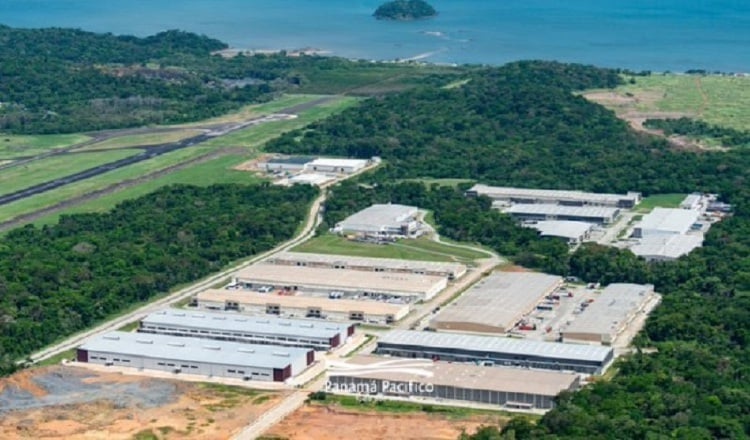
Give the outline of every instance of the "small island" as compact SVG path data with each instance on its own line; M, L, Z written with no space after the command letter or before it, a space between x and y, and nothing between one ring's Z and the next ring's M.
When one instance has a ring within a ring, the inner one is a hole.
M385 3L378 7L374 13L374 17L379 20L409 21L429 18L437 15L437 11L429 4L423 0L394 0Z

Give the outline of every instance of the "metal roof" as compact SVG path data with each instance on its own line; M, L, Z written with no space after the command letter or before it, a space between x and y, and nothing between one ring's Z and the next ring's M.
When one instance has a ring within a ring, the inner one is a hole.
M443 349L464 350L513 354L520 356L533 356L557 359L568 359L585 361L602 362L606 361L612 350L612 348L592 345L561 343L525 340L499 336L486 336L451 333L399 330L392 330L378 340L378 344L386 344L424 347L438 350Z
M265 294L249 291L210 289L197 294L196 298L199 304L210 302L223 304L230 301L240 304L259 306L278 305L283 308L303 309L318 308L324 311L339 313L361 312L366 314L379 316L392 315L398 319L407 314L410 309L410 305L405 303L392 303L367 299L354 300L348 299L330 299L326 297L317 297L298 295L279 295L271 293Z
M450 386L468 389L474 389L535 394L539 395L554 396L574 385L580 376L576 373L544 371L540 370L479 366L470 364L439 362L424 359L397 359L366 355L357 355L340 364L330 362L328 376L350 376L363 378L421 383L426 381L433 385ZM429 378L419 373L421 371L430 372ZM369 371L366 367L373 367Z
M616 335L624 324L630 320L631 315L641 308L653 293L654 286L623 283L609 284L596 299L569 325L563 330L563 334L568 333L585 333L599 335Z
M571 206L541 203L537 204L518 204L514 204L503 211L509 214L534 215L569 216L597 218L612 218L616 216L620 208L601 206Z
M276 317L253 317L232 313L224 313L182 310L178 309L166 309L150 314L141 321L146 324L175 326L187 328L218 330L284 336L301 336L315 338L331 338L340 333L346 333L348 325L329 322L295 319L284 319Z
M591 230L594 226L590 223L578 221L550 220L546 220L544 221L539 221L528 226L539 231L542 236L548 236L559 237L578 240Z
M654 231L673 232L682 233L688 231L693 224L698 221L699 213L694 210L684 209L662 208L658 207L653 209L651 213L644 215L640 222L635 226L643 231L653 230Z
M634 192L624 195L618 194L598 193L594 193L572 190L531 189L524 188L504 187L495 187L482 184L475 184L469 191L475 192L480 195L486 195L492 198L517 198L544 199L560 201L591 203L599 203L616 205L620 200L630 200L635 203L640 199L640 194Z
M306 357L310 349L239 343L188 337L183 337L115 331L90 338L78 348L92 352L101 352L157 359L167 359L180 361L266 368L284 368L294 362L301 357Z
M345 269L325 268L317 268L302 266L286 266L262 263L250 266L237 272L236 276L240 281L256 284L270 284L276 286L298 286L303 291L305 287L312 289L352 291L352 290L394 295L430 295L444 287L446 282L445 277L434 275L427 275L407 273L379 272L370 272Z
M638 243L631 247L630 249L634 254L645 258L664 259L676 259L689 253L696 248L702 246L703 238L703 234L690 234L686 235L680 234L672 234L668 235L654 235L641 238Z
M319 158L314 160L307 165L309 169L309 167L319 166L336 167L351 167L357 169L364 168L367 164L367 160L359 159L326 158Z
M373 230L379 230L385 228L399 228L412 217L416 216L418 212L418 207L395 204L375 204L348 217L337 224L337 228L344 230L358 230L362 229Z
M563 282L562 278L558 276L531 272L497 272L481 280L452 303L444 307L433 321L433 323L473 323L495 327L502 327L504 331L510 330L523 315L531 311L541 300L545 295L549 294Z
M361 267L382 268L406 270L420 270L428 268L433 271L451 273L463 273L466 269L465 265L458 263L395 259L391 258L382 258L360 257L344 255L307 253L303 252L282 252L269 257L266 261L273 262L277 261L294 263L298 262L328 264L331 265L342 265L346 267Z
M315 173L305 173L303 174L299 174L290 178L289 178L288 182L296 184L305 184L320 185L335 179L335 177L329 176L323 174Z

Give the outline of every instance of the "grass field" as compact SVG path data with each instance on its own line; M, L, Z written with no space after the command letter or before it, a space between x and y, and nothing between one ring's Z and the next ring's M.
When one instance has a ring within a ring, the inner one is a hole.
M364 68L336 69L320 69L313 71L305 72L306 77L311 81L301 87L300 92L304 93L327 94L342 94L371 95L398 91L419 85L428 77L437 74L466 74L450 66L401 64L394 63L377 65L369 64Z
M7 194L42 183L69 175L110 162L137 154L140 150L124 150L104 152L96 152L76 154L63 154L49 157L24 164L0 170L0 194Z
M200 147L190 147L159 156L154 158L121 168L87 179L5 205L0 212L0 221L7 221L19 215L35 211L42 208L53 205L61 201L76 197L121 181L130 179L186 161L208 151ZM106 152L111 154L119 151Z
M136 146L141 146L156 145L178 141L202 133L198 130L190 129L181 129L183 130L172 131L161 133L148 133L115 137L101 142L90 144L72 151L102 150L109 149L117 149Z
M449 246L426 239L406 240L400 240L396 243L383 245L350 241L343 237L331 234L324 234L308 241L294 248L293 251L313 253L346 255L366 257L385 258L393 258L409 260L438 261L451 261L468 262L476 259L488 257L483 252Z
M6 221L20 215L53 205L62 200L68 199L183 162L219 147L243 147L248 149L247 154L232 154L216 158L141 184L115 192L36 220L34 224L50 224L56 222L60 215L81 212L101 212L110 209L119 202L144 195L168 184L179 183L202 185L208 185L216 183L251 183L259 181L252 173L232 170L232 167L253 158L261 148L264 143L284 132L323 118L356 104L357 99L343 97L302 112L297 119L269 123L244 129L223 137L213 139L194 147L190 147L80 182L7 205L0 212L0 221ZM307 102L319 96L292 96L282 98L280 102L268 103L261 106L254 106L252 111L260 113L271 113L276 109Z
M192 127L231 122L240 122L252 118L274 113L287 108L313 101L322 97L322 95L299 94L293 95L283 95L276 99L265 103L248 105L237 111L213 118L193 123L183 124L178 126L189 128Z
M654 207L673 208L677 208L687 195L684 194L657 194L646 197L644 197L640 204L637 205L636 211L641 212L650 212Z
M354 105L359 101L355 98L347 97L341 97L339 98L309 109L299 114L297 118L293 119L266 123L261 125L237 131L221 137L213 139L201 144L202 146L211 147L248 147L256 150L268 141L288 131L303 127L312 122L322 119L339 112Z
M205 186L213 184L231 183L248 184L260 181L253 173L233 170L232 167L247 160L248 156L236 155L232 154L215 158L203 163L198 164L143 183L132 187L123 189L97 199L89 201L62 211L39 219L32 223L39 225L56 223L62 214L67 214L87 212L103 212L107 211L122 201L139 197L147 194L169 184L187 184Z
M750 78L715 75L704 75L653 74L645 77L634 77L635 84L626 84L615 89L616 93L626 99L619 103L637 112L671 112L685 114L712 124L743 130L750 130Z
M81 134L41 135L31 135L27 136L21 135L8 135L0 134L0 159L9 159L21 157L32 156L44 153L50 150L69 146L89 140L88 136Z

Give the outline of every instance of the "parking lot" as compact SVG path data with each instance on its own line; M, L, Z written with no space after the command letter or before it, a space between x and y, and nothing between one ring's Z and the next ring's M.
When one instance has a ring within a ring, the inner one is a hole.
M536 340L555 341L560 340L560 332L582 312L591 303L597 300L601 290L597 285L574 283L566 283L549 296L533 311L525 317L525 321L515 327L510 333L517 336Z

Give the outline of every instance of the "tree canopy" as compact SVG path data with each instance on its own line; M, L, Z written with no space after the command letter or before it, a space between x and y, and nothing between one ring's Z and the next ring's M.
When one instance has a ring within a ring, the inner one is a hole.
M393 0L380 5L376 10L373 15L376 19L383 20L407 21L427 18L437 15L437 11L429 4L423 0Z

